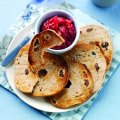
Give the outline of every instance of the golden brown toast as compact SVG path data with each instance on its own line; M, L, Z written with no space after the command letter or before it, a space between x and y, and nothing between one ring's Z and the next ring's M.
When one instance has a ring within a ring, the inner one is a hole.
M71 106L73 106L77 104L81 104L83 103L91 96L93 88L93 81L90 73L85 66L78 62L74 62L70 61L72 62L69 61L68 63L70 75L69 80L64 90L59 93L56 95L51 97L50 100L51 98L51 103L57 107L63 108L67 108Z
M112 61L113 53L113 48L111 38L108 33L104 28L97 25L85 25L87 26L81 27L80 31L81 29L80 34L81 32L79 40L78 44L79 43L84 42L84 43L97 45L100 49L105 57L105 58L107 62L107 70L108 70Z
M106 72L106 70L107 64L105 59L102 53L99 48L100 47L95 46L97 45L81 44L77 44L73 49L67 52L63 55L66 61L74 61L79 62L86 65L86 66L90 72L94 81L94 85L93 92L94 93L100 88L104 80L104 76Z

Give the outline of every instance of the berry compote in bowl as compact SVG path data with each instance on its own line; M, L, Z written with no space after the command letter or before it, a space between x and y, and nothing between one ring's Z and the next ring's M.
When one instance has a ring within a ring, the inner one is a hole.
M61 54L70 50L75 46L79 38L80 34L80 27L79 22L78 22L76 17L72 14L64 10L51 10L53 11L49 11L44 14L39 18L38 19L35 25L35 33L37 34L47 29L51 29L53 30L61 36L64 40L64 42L59 46L53 46L53 47L48 49L48 51L54 54Z

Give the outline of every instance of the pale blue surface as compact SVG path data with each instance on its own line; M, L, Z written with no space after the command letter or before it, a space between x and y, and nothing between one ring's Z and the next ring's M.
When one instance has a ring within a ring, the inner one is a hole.
M118 68L98 97L94 104L84 118L84 120L120 120L120 72L120 67L118 67ZM44 118L43 118L38 110L34 109L23 102L17 97L1 87L0 88L0 120L48 120ZM99 8L93 5L90 0L76 0L79 2L75 2L75 0L69 0L70 2L81 10L89 14L95 18L99 19L99 20L117 30L120 32L120 4L114 6L110 8ZM8 28L17 16L25 7L25 5L31 0L4 0L0 0L0 39L4 35Z

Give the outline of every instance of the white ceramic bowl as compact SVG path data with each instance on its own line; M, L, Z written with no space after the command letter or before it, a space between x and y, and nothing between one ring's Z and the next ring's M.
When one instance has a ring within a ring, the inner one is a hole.
M40 28L44 21L52 17L58 15L56 16L61 16L69 19L73 21L76 31L76 35L74 40L72 44L68 47L63 49L58 50L52 49L48 49L48 51L54 54L61 54L68 51L73 48L76 44L79 38L80 34L80 26L78 21L76 17L75 19L75 16L74 16L70 13L64 10L51 10L53 11L49 11L44 14L39 18L38 19L35 25L35 32L37 35L40 31Z

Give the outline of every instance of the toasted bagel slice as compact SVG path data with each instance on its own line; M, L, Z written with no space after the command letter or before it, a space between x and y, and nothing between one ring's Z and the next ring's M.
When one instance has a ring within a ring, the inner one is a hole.
M94 81L94 85L93 92L94 93L100 88L104 80L104 76L106 72L106 70L107 64L105 59L101 51L100 52L100 48L95 45L83 44L77 44L73 49L67 52L63 55L66 61L74 61L79 62L86 65L86 66L90 72Z
M28 58L30 64L33 70L33 71L37 71L37 67L38 69L40 65L43 64L44 64L44 60L43 55L45 51L49 48L53 47L54 46L61 45L64 41L64 40L60 35L55 32L56 31L51 30L47 29L49 30L45 30L36 35L35 36L32 40L32 42L31 42L29 51Z
M80 31L81 29L80 33L81 33L79 40L78 44L79 43L83 42L89 44L94 44L98 46L102 52L106 60L107 64L107 70L108 70L112 61L113 53L113 47L111 38L108 33L103 27L96 25L87 25L83 27L81 27Z
M28 45L24 47L19 51L19 52L15 60L15 84L17 88L21 91L25 93L31 93L31 95L36 96L50 96L56 94L62 90L63 90L67 83L69 75L68 72L68 68L66 63L62 57L45 52L44 51L44 56L45 64L40 67L38 72L36 73L34 73L31 69L30 65L28 61L28 53L29 47Z
M86 67L80 63L78 62L70 62L69 60L68 64L70 75L69 80L66 86L63 91L62 91L56 95L51 97L50 96L51 103L57 107L62 108L67 108L71 106L73 106L77 104L81 104L83 103L91 96L93 88L93 81L90 73Z

